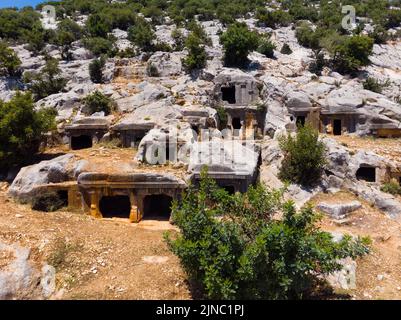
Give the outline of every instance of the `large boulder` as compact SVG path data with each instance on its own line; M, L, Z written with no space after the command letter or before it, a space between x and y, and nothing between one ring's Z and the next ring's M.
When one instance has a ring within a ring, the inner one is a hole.
M164 87L160 85L152 84L145 81L135 86L134 90L138 92L136 94L116 100L116 103L119 111L125 112L128 111L132 111L141 106L152 103L170 96L170 92Z
M182 54L175 53L161 52L156 52L149 58L148 63L147 70L148 76L155 76L164 77L175 76L180 74L182 70L182 65L181 60L182 58Z
M17 244L11 245L0 242L0 300L31 299L45 299L50 297L54 292L56 288L55 283L55 268L44 263L41 267L34 263L29 258L31 249L18 246Z
M191 152L189 166L189 172L197 174L201 172L202 168L206 165L210 174L228 174L253 177L257 171L257 167L259 156L259 151L256 145L249 143L249 145L244 145L237 141L225 141L222 139L216 138L209 141L194 143Z
M158 128L155 128L149 131L140 143L138 149L135 159L140 162L151 164L163 164L168 161L173 162L179 162L183 163L187 162L187 154L191 149L191 147L195 140L195 134L188 123L180 123L180 126L166 124Z
M358 201L351 201L353 202L343 203L327 203L323 202L318 204L316 208L321 211L331 216L332 218L337 219L341 219L345 218L348 214L353 212L361 208L362 206L360 202Z
M113 130L125 130L145 128L152 128L157 125L162 125L170 120L181 119L182 115L178 106L175 106L165 100L161 100L150 104L139 107L125 117L120 120L113 128Z
M40 191L39 187L54 183L60 183L72 180L76 177L78 173L76 169L79 168L83 170L82 164L77 157L71 154L67 154L50 160L41 162L37 164L22 168L14 180L9 189L9 195L16 198L21 201L29 201Z
M287 106L288 108L296 111L296 110L309 109L312 107L312 103L306 93L300 92L292 91L294 92L289 92L286 97L287 101Z

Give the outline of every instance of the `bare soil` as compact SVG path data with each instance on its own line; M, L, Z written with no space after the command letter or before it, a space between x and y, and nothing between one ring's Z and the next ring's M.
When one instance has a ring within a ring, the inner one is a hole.
M55 299L189 299L190 295L186 283L186 279L177 259L168 249L163 239L163 235L166 230L175 231L167 222L149 221L137 225L130 223L126 220L98 220L84 214L65 211L50 213L37 212L33 211L27 206L16 203L8 198L4 192L0 192L0 241L11 244L16 243L32 249L31 258L34 262L47 261L57 268L57 285L58 293ZM1 253L1 261L6 258L5 254Z
M357 289L349 291L352 297L356 299L401 299L401 225L400 220L391 219L368 203L347 192L340 192L334 195L320 194L311 201L314 205L322 201L331 203L346 202L354 200L358 200L363 204L362 208L354 212L340 225L335 222L326 216L322 220L320 225L323 230L349 234L355 236L369 236L372 241L372 248L370 254L357 260Z

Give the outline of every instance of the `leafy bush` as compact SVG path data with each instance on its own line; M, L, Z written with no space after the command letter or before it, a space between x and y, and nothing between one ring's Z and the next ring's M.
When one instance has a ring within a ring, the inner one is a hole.
M150 24L145 21L147 20L141 19L137 19L136 24L128 29L128 39L134 44L144 51L152 51L153 47L153 41L156 37L152 28Z
M3 42L0 42L0 75L4 75L13 76L17 73L21 64L21 60L19 59L17 54Z
M150 63L148 63L147 68L147 74L151 77L158 77L160 76L159 72L157 68L154 64Z
M102 83L103 81L103 71L105 64L105 59L102 55L102 57L95 59L90 63L89 68L89 72L91 80L94 83Z
M276 49L276 45L272 43L269 39L261 39L260 42L259 46L257 49L258 52L264 55L269 58L273 58L274 56L274 50Z
M70 19L66 18L59 22L57 30L57 43L61 48L61 54L63 59L68 60L72 58L70 52L73 42L79 40L81 37L83 32L81 27L77 23Z
M116 51L116 49L114 45L114 39L110 38L104 39L106 38L97 37L93 37L95 38L86 38L83 43L84 43L85 48L91 51L94 55L98 56L102 55L106 55L111 57L115 55Z
M284 43L280 52L283 54L284 54L288 55L293 53L292 49L290 47L287 43Z
M188 24L187 28L196 36L201 40L201 42L205 44L206 45L210 46L212 45L212 41L210 37L207 34L203 27L198 23L194 20L191 20Z
M67 80L60 76L61 72L58 66L58 60L53 58L48 58L45 65L40 72L36 73L24 73L24 81L27 85L29 89L34 95L35 100L37 101L46 97L50 95L58 93L62 91L65 87Z
M114 107L113 101L102 93L98 91L95 91L95 92L91 94L84 98L85 111L89 114L92 114L98 112L104 112L106 116L107 115L111 113L113 111Z
M282 191L270 191L261 185L251 188L244 194L229 195L225 190L218 188L215 182L207 177L207 172L203 170L199 189L190 186L180 202L173 203L173 220L181 232L173 237L168 233L164 236L172 252L177 255L193 287L199 287L203 296L210 299L299 299L309 297L324 276L341 269L338 259L349 257L357 257L367 253L369 240L360 238L354 240L349 236L344 236L340 242L334 242L331 234L319 230L316 226L318 218L310 206L297 212L292 202L282 203ZM279 210L283 212L283 218L279 220L271 218Z
M0 100L0 170L5 170L13 166L27 163L31 155L35 154L38 150L41 140L43 134L55 128L55 109L43 109L35 113L32 97L30 93L22 94L18 92L13 99L6 103Z
M258 9L256 13L256 19L258 19L258 23L259 25L263 25L274 29L281 26L287 26L291 23L293 18L292 17L288 12L281 10L269 11L264 7Z
M41 26L40 18L40 14L31 8L26 8L19 10L12 9L6 8L8 9L0 9L0 38L5 39L21 40L26 39L26 35L36 28Z
M185 42L185 45L188 51L187 57L183 59L183 64L187 71L191 72L192 70L204 68L206 66L207 56L206 51L203 44L201 39L194 33L191 33Z
M316 74L320 76L324 67L326 64L326 62L324 58L324 54L319 51L321 50L314 50L314 54L315 58L311 63L309 66L309 71Z
M395 180L391 180L389 183L385 183L381 188L381 191L394 195L401 195L401 187L399 183Z
M112 28L112 24L111 22L106 15L98 14L93 14L88 17L88 19L86 23L86 27L89 33L92 37L97 37L106 38L109 32L111 32Z
M389 85L388 84L387 82L382 83L376 79L371 77L368 77L363 83L363 87L365 90L369 90L378 93L382 93L383 88Z
M382 44L386 43L389 39L389 34L388 34L386 29L383 27L379 25L374 28L373 32L368 35L372 38L373 38L375 43L378 44Z
M37 211L50 212L55 212L68 205L68 201L67 201L61 197L59 193L55 192L47 192L42 194L41 194L36 197L33 198L31 206L32 209Z
M352 73L358 70L361 66L365 66L370 64L369 56L372 54L373 46L373 41L370 37L364 36L353 36L349 37L346 37L344 41L340 44L336 46L333 59L333 65L339 72L346 73Z
M235 23L230 26L225 33L221 34L220 40L224 48L224 61L226 66L231 67L243 67L247 65L249 61L247 57L249 53L257 49L259 44L259 37L256 33L249 30L246 24L242 23Z
M175 28L172 32L172 34L171 35L174 41L174 50L179 51L183 50L185 43L186 40L183 34L179 29Z
M305 186L312 186L320 181L325 161L325 147L323 143L318 140L319 136L318 132L308 125L299 128L295 138L290 135L281 137L280 142L280 146L284 154L284 159L283 159L279 174L280 179Z
M317 49L320 47L319 42L319 37L317 33L307 24L301 24L301 26L296 29L296 37L300 45L301 45L308 48Z
M227 127L228 117L227 111L222 107L220 106L216 108L217 114L219 119L220 125L221 128L225 128Z

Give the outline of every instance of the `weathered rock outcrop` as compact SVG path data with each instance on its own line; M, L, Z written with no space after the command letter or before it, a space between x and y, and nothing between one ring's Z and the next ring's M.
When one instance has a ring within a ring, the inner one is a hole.
M55 281L55 269L51 266L44 264L40 267L35 264L29 259L30 255L30 249L21 247L17 245L10 245L0 242L0 258L2 262L0 270L0 300L29 299L45 299L50 297L54 292L56 288Z
M147 70L148 76L164 77L175 76L180 74L182 70L182 65L181 61L184 55L183 54L162 52L156 52L150 57L148 61Z
M21 201L29 201L35 194L38 190L38 187L49 184L55 183L59 183L72 180L84 169L83 163L72 154L67 154L48 161L44 161L34 165L22 168L9 188L9 194Z

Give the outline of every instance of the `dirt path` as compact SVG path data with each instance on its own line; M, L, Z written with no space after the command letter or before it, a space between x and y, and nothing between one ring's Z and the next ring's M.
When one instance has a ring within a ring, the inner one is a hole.
M346 223L339 225L327 217L322 220L321 226L324 230L350 234L357 236L369 236L372 241L372 251L369 255L362 258L357 261L357 289L350 292L353 297L357 299L401 299L401 221L391 219L367 203L346 192L340 192L335 195L321 194L314 198L312 203L316 204L322 201L327 202L345 202L355 200L361 201L363 207L351 214Z
M46 260L57 268L57 288L61 291L56 298L69 299L186 299L191 298L185 283L185 277L176 258L169 251L163 240L163 234L166 230L171 228L167 222L156 222L148 221L139 225L131 224L124 220L99 220L77 213L65 212L49 213L33 212L27 206L18 204L8 199L4 193L0 193L0 240L7 243L18 243L24 246L32 248L31 258L36 261Z

